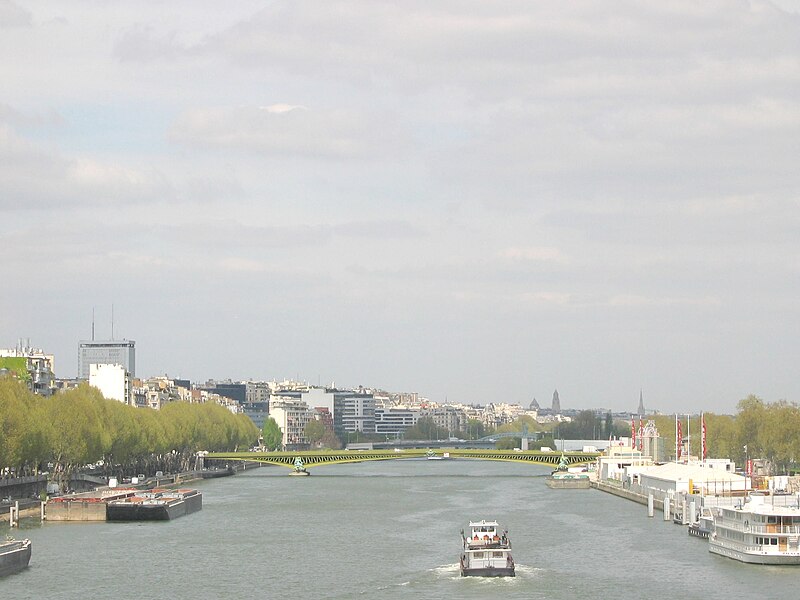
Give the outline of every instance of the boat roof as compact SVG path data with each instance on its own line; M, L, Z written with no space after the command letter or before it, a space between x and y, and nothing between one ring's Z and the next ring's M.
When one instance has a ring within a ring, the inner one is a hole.
M743 505L731 507L720 507L731 509L740 512L745 512L772 515L800 516L800 507L796 506L778 505L773 505L768 496L755 495L751 495Z
M494 521L490 521L482 520L478 522L474 522L470 521L469 526L471 527L488 526L499 527L499 526L498 522Z

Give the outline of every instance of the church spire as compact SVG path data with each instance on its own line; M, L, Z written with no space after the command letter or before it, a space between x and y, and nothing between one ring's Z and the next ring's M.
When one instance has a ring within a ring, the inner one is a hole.
M645 412L645 408L644 408L642 391L640 388L640 393L639 404L637 409L637 413L640 417L644 416Z

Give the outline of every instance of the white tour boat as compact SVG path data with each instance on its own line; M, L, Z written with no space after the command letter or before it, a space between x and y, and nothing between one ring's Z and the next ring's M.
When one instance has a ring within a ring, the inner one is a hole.
M709 551L744 562L762 564L800 564L800 508L774 505L769 496L752 495L742 504L735 507L720 507L714 514L714 529L709 538Z
M511 553L511 544L507 531L501 531L497 522L482 520L480 522L469 522L469 535L465 536L464 531L461 532L463 547L460 562L460 571L462 576L505 577L515 577L515 565Z

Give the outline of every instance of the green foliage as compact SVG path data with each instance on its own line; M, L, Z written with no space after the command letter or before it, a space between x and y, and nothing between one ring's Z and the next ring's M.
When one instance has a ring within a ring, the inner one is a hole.
M198 450L221 451L234 451L253 444L258 436L258 430L245 415L235 415L220 405L176 402L167 405L160 411L126 406L117 401L104 399L98 390L87 385L46 398L34 395L18 380L6 377L0 380L0 466L12 467L16 472L35 471L41 464L52 463L56 478L66 479L75 468L102 460L107 465L141 465L160 455L187 456Z
M559 424L557 428L558 432L558 436L564 439L597 439L604 434L604 430L603 421L591 410L584 410L579 413L571 422Z
M308 440L312 447L318 444L322 439L326 432L326 429L321 420L315 419L311 419L306 425L304 429L304 437Z
M474 419L468 419L467 424L467 429L464 436L465 439L473 440L481 438L487 435L486 427L484 425L480 420Z
M408 440L447 440L449 436L448 429L437 427L431 417L421 417L417 422L415 426L405 431L404 438Z
M504 450L517 448L521 448L522 441L520 437L503 437L497 440L495 445L496 449L500 450Z
M0 357L0 369L5 369L15 376L19 379L29 383L31 377L27 367L27 358L23 357Z
M262 431L262 437L264 446L271 451L278 449L282 446L282 438L283 440L282 432L276 421L272 417L268 417L265 421Z

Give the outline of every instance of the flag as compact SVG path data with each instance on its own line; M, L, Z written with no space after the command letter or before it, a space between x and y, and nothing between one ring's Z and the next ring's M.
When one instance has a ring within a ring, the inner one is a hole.
M639 436L638 444L638 448L641 452L643 449L643 426L641 417L640 416L639 423L639 428L638 432Z
M706 430L706 425L705 421L704 414L701 414L701 433L702 455L702 460L706 460L707 456Z
M676 446L677 456L677 460L680 460L682 451L683 440L682 429L682 423L679 419L677 422L677 442Z
M633 417L631 417L631 445L634 450L636 447L636 435L635 422Z

